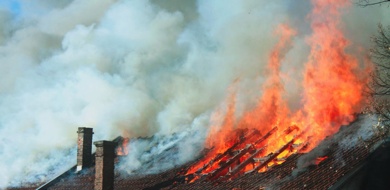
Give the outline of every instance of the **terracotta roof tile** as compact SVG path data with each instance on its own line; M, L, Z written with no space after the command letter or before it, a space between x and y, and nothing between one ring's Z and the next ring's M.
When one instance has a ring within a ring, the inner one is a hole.
M260 173L256 172L241 174L230 180L221 180L219 177L212 181L207 178L202 178L192 183L186 183L183 171L185 171L196 161L158 174L140 175L125 176L117 172L115 176L114 188L120 190L135 189L181 189L192 190L219 189L223 190L228 189L261 189L265 188L280 189L327 189L333 185L339 180L365 161L374 147L380 140L382 136L378 134L373 136L369 141L362 143L357 143L354 147L344 148L336 142L333 142L331 137L327 139L314 150L322 148L327 158L317 165L312 164L301 170L297 169L298 160L302 159L306 155L296 153L287 158L284 163L271 167L265 172ZM79 189L93 189L94 175L94 166L78 173L72 173L63 178L47 189L62 189L66 190ZM344 135L356 132L355 129L343 130Z

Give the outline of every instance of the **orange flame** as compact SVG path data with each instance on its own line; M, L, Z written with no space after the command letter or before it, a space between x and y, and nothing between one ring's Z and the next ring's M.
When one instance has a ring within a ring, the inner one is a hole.
M313 33L308 39L308 43L311 47L311 51L303 72L303 85L302 108L292 112L284 98L285 93L281 76L281 63L290 47L293 38L297 32L287 25L280 25L276 30L279 40L270 53L267 67L266 80L261 88L263 93L254 109L247 112L240 118L235 118L235 111L236 93L229 93L227 110L221 125L211 127L206 146L213 148L206 157L191 168L187 174L193 173L205 165L210 165L207 170L203 170L202 173L208 173L219 167L218 164L220 160L215 163L209 163L217 156L239 141L234 129L255 129L264 134L277 125L278 130L266 140L266 144L253 145L257 148L262 147L266 149L257 157L265 157L270 154L273 160L266 161L263 168L257 168L259 172L266 171L266 167L283 163L286 158L299 151L306 152L312 149L327 136L333 134L339 130L340 125L347 124L354 119L354 114L360 110L363 99L362 92L364 86L367 82L368 76L363 69L359 68L357 59L349 55L345 51L349 43L339 28L340 24L340 10L350 4L348 0L312 0L314 9L310 15L312 21L311 26ZM256 164L244 166L243 172L253 169ZM214 115L221 116L221 110ZM240 163L249 155L244 155Z
M304 118L305 127L309 130L309 134L314 137L309 149L314 148L320 140L338 131L340 125L347 124L354 119L353 114L360 110L362 99L362 90L365 84L365 79L358 76L366 76L359 69L357 60L344 52L349 43L339 28L340 14L338 10L348 4L347 0L340 1L330 0L319 0L314 2L314 9L311 15L313 34L309 40L311 47L311 54L305 71L304 82L304 111L306 118ZM328 14L323 13L328 12Z
M129 154L128 146L129 140L129 138L123 138L121 145L120 145L116 148L116 152L118 156L124 156Z

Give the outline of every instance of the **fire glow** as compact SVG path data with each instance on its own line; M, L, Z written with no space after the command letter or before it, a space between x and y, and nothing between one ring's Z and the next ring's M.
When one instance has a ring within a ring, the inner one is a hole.
M354 118L353 114L360 111L361 104L364 100L362 94L363 88L367 81L367 72L363 69L359 68L357 59L345 52L349 42L340 29L341 10L350 5L348 0L337 1L333 0L312 0L313 9L308 17L311 21L312 32L307 41L311 48L310 54L304 69L302 85L304 89L301 96L302 108L293 111L284 98L285 92L282 79L281 64L285 57L297 32L293 27L286 24L280 25L276 30L279 40L269 54L266 76L266 80L261 88L262 94L259 98L254 109L246 112L239 118L235 118L237 93L231 90L226 101L227 112L219 111L214 112L215 117L223 115L223 123L219 126L211 126L206 145L210 150L203 159L199 161L188 170L187 175L192 177L188 180L192 182L204 176L212 180L220 178L229 179L237 175L249 172L263 172L275 165L282 164L289 156L298 152L303 153L311 150L324 138L337 132L340 126L351 122ZM328 157L323 157L316 160L317 165Z
M117 146L116 151L116 155L119 156L125 156L129 154L128 146L129 140L129 138L123 138L122 142Z

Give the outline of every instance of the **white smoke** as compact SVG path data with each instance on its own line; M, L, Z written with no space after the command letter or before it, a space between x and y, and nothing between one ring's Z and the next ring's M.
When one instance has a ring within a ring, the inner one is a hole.
M331 159L335 160L337 165L343 166L347 164L344 159L343 150L348 150L352 148L356 148L358 146L366 146L367 149L367 143L370 143L373 137L377 137L381 136L382 139L371 147L370 152L376 149L372 148L383 142L382 140L387 137L383 137L388 131L378 119L377 115L365 114L366 115L361 115L352 123L350 125L341 127L339 132L328 138L324 140L311 151L299 157L297 161L297 168L293 170L291 177L295 177L301 173L307 170L311 166L316 165L316 160L320 157L329 156L329 153L335 150L335 147L341 151L336 151Z
M377 133L379 129L378 128L382 127L383 129L383 126L381 126L381 123L375 115L371 115L373 116L367 116L362 120L358 122L351 124L351 127L359 129L357 131L357 132L347 135L335 135L336 140L340 143L339 144L340 148L344 149L348 149L352 148L358 144L369 140Z
M329 152L333 150L336 145L338 148L347 150L354 147L359 144L371 139L375 133L379 121L375 115L361 115L352 123L348 126L341 127L340 131L331 137L328 138L323 141L314 149L308 153L305 154L300 157L297 162L297 169L292 173L296 174L307 169L307 167L311 165L315 165L316 159L320 157L327 156ZM338 160L344 160L341 156Z
M7 0L0 3L0 188L46 181L75 163L76 130L78 126L94 127L94 140L111 139L122 134L129 137L154 136L153 145L143 141L131 141L129 159L124 159L121 169L129 174L141 168L142 163L147 163L166 149L166 145L177 146L176 165L194 158L199 151L205 138L211 113L225 99L227 86L239 78L239 106L244 110L252 106L259 94L259 87L264 80L262 76L268 54L278 39L272 32L281 23L288 23L299 31L294 40L292 49L287 55L282 69L291 77L285 82L292 101L300 96L300 73L308 53L308 48L304 38L311 32L306 16L311 8L310 2L303 0L282 0L276 1L240 0L216 1L198 0L184 1L174 0L154 1L140 0L103 0L95 1L73 0ZM384 7L365 9L354 7L345 14L346 30L359 46L368 47L368 38L376 31L375 24L381 21L389 23ZM360 22L363 15L370 15L376 12L375 17L364 17L366 22ZM289 101L297 108L301 102ZM163 143L162 138L172 142Z
M182 165L182 164L195 159L200 151L202 151L205 134L204 126L208 124L208 118L206 113L194 120L193 124L186 129L180 132L172 134L168 136L158 134L148 138L142 138L132 139L128 146L130 154L122 158L117 166L120 173L127 175L135 174L140 175L160 172L168 169Z

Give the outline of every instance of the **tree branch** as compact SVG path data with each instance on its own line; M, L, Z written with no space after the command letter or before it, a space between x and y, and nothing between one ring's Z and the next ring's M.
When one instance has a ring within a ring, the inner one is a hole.
M387 28L387 31L380 23L378 27L378 33L372 38L372 42L375 44L371 50L371 58L376 67L371 75L372 79L371 83L368 88L373 101L371 105L372 111L374 114L378 115L382 123L386 126L390 126L390 27ZM389 0L382 2L390 2ZM377 4L381 2L377 2Z
M358 4L357 2L356 4L362 7L373 6L371 5L376 5L384 3L386 3L390 2L390 0L385 0L374 2L369 1L371 0L359 0Z

